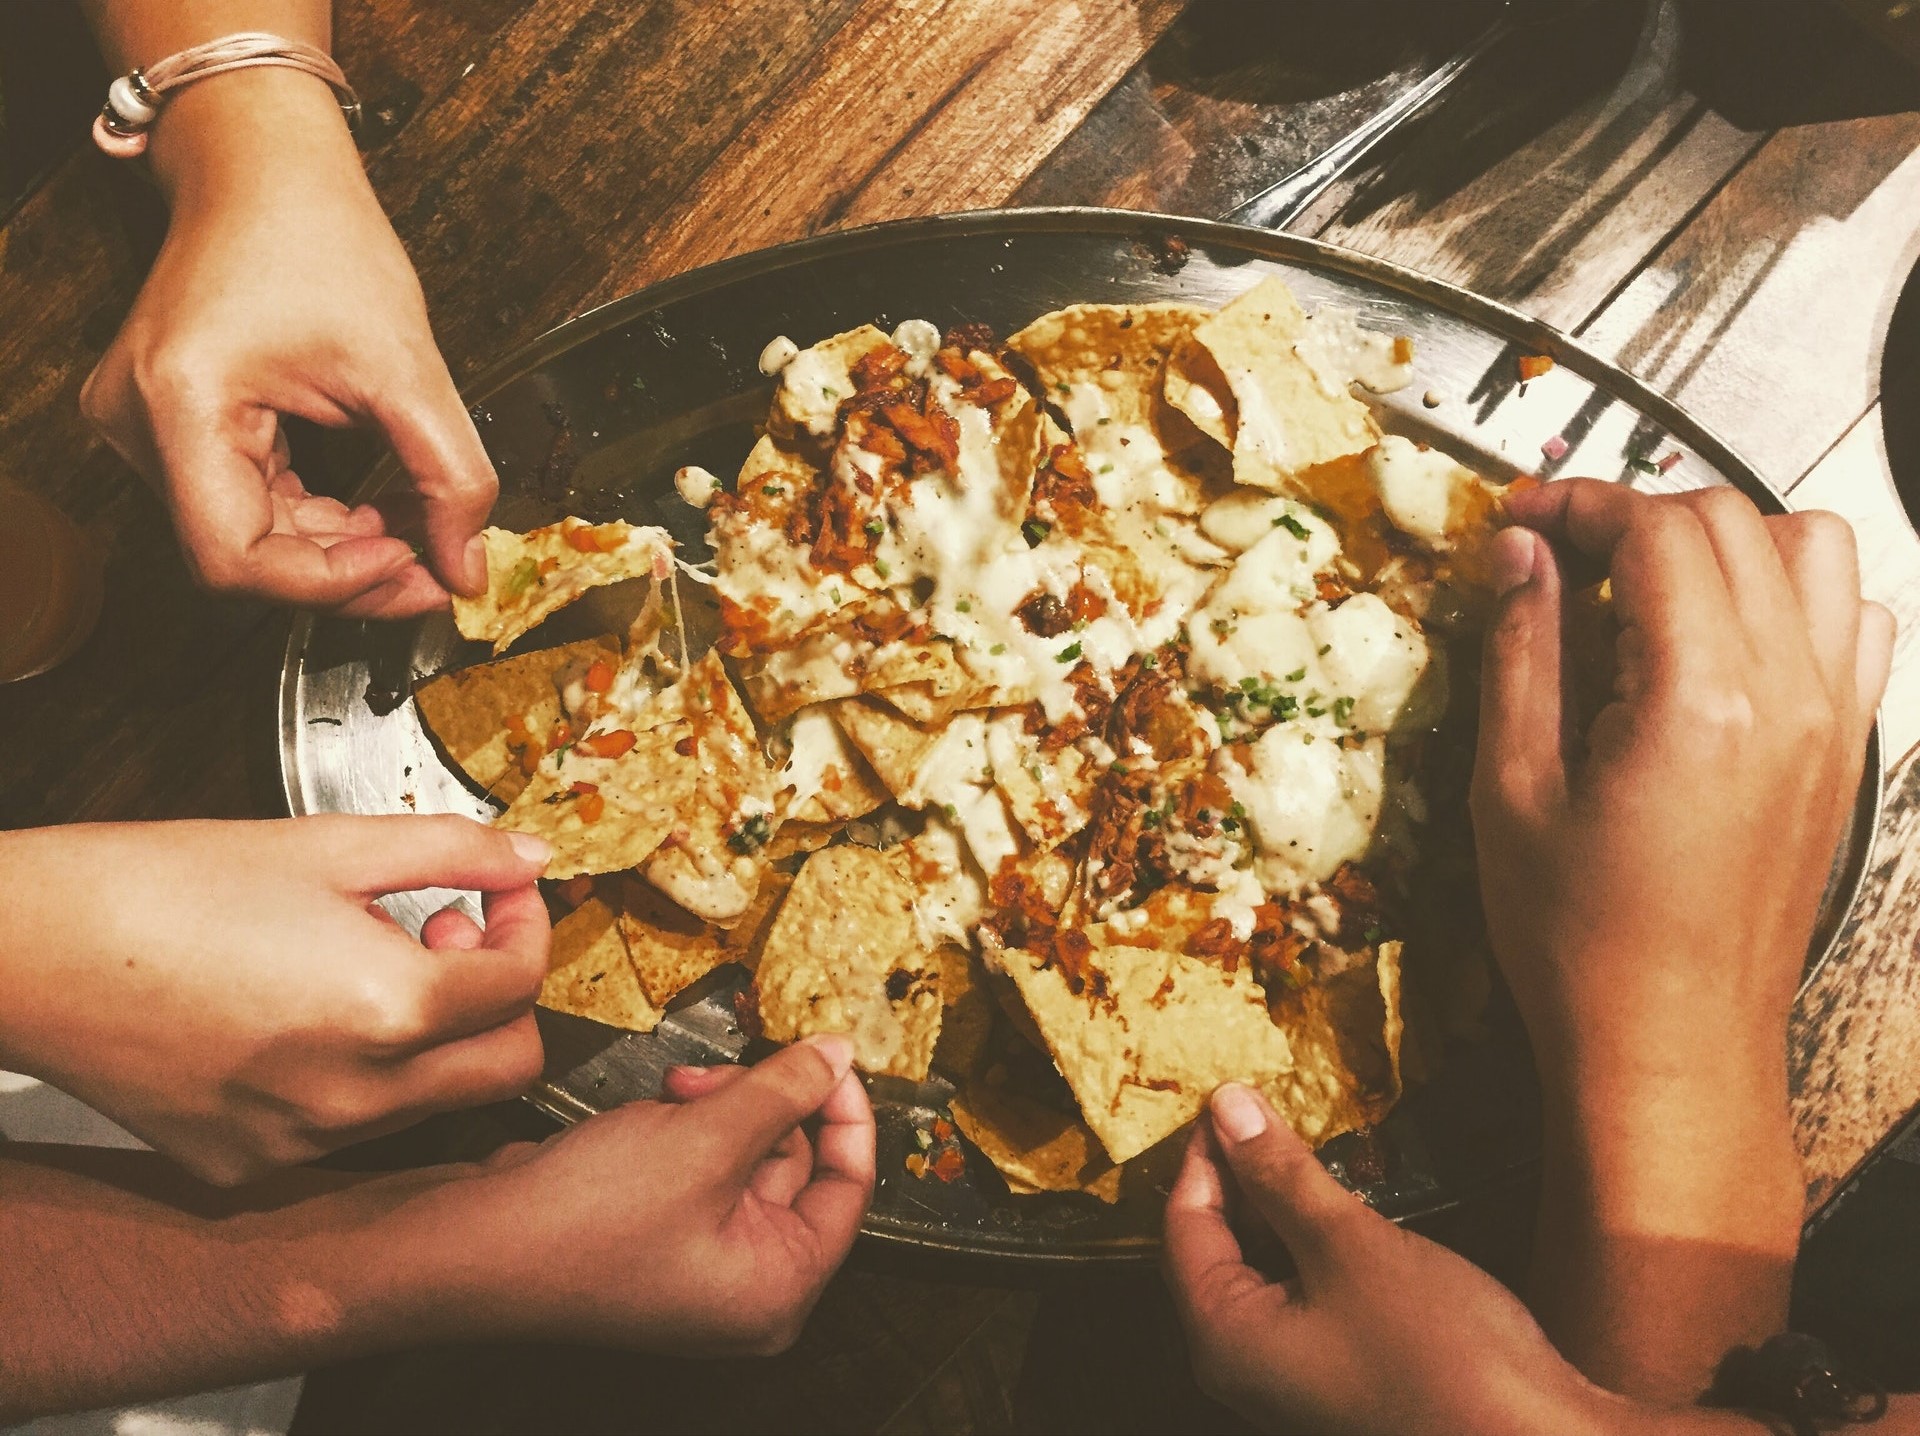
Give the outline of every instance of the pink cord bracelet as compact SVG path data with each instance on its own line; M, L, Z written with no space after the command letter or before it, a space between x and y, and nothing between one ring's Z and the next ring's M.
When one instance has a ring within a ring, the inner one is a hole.
M359 100L337 64L325 52L312 45L263 32L241 32L186 49L113 81L91 134L100 150L116 158L134 158L145 151L149 131L170 92L197 81L230 71L262 66L286 66L317 77L333 89L351 128L358 125Z

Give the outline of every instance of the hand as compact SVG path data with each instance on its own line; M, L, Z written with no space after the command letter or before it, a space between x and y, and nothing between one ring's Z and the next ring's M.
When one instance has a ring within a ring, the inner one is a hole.
M1826 877L1857 791L1867 734L1887 672L1894 628L1886 610L1862 601L1851 529L1821 512L1766 518L1729 488L1659 498L1579 479L1511 497L1512 528L1492 548L1502 596L1488 637L1472 807L1489 935L1529 1031L1544 1097L1543 1195L1535 1242L1534 1309L1560 1349L1605 1388L1663 1401L1692 1400L1727 1349L1764 1340L1783 1325L1806 1196L1787 1105L1786 1026ZM1562 685L1562 569L1544 536L1607 565L1618 623L1616 692L1583 733L1572 733Z
M70 1092L208 1180L229 1184L407 1124L432 1111L511 1097L539 1075L543 1053L531 1010L546 971L549 923L535 880L547 861L544 844L457 817L328 817L268 822L192 822L68 827L0 834L0 885L8 894L7 924L0 936L0 1061ZM430 920L418 944L372 904L377 895L432 886L477 888L484 894L485 932L452 908Z
M669 1075L668 1102L639 1102L603 1114L537 1147L508 1149L483 1176L445 1189L452 1211L429 1203L417 1217L430 1232L472 1231L459 1279L432 1283L464 1335L588 1341L693 1355L770 1354L788 1348L857 1234L875 1179L875 1122L846 1038L824 1035L789 1047L752 1068L678 1069ZM483 1271L470 1258L482 1247L489 1255Z
M1495 544L1505 592L1488 637L1473 813L1490 937L1543 1061L1669 1076L1677 1065L1700 1067L1717 1051L1733 1062L1779 1065L1785 1026L1828 870L1856 796L1866 739L1888 670L1894 627L1886 609L1861 601L1853 532L1841 518L1816 512L1765 518L1730 488L1654 498L1592 480L1572 480L1511 498L1515 524ZM1608 565L1619 626L1617 694L1584 735L1584 753L1568 761L1561 673L1562 573L1546 537Z
M1255 1090L1231 1083L1215 1092L1208 1121L1197 1126L1166 1210L1166 1271L1202 1388L1262 1429L1338 1433L1419 1432L1519 1433L1622 1429L1631 1408L1589 1385L1558 1355L1514 1295L1452 1252L1391 1224L1339 1184ZM1230 1206L1265 1224L1285 1242L1299 1276L1277 1283L1247 1264L1229 1221Z
M315 78L284 69L254 69L199 82L171 99L154 135L153 160L174 207L166 240L131 312L82 393L82 408L114 449L165 491L190 569L206 587L366 617L402 618L445 605L447 586L469 594L485 589L485 568L477 537L497 494L497 477L435 346L418 281L361 168L330 91ZM367 422L382 431L424 502L425 567L378 509L312 496L289 466L283 415L336 427Z

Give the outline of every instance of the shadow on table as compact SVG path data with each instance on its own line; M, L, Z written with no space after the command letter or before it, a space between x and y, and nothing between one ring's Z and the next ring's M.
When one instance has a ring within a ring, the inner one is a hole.
M1915 266L1898 298L1883 342L1880 391L1880 409L1890 473L1910 522L1920 530L1920 265Z

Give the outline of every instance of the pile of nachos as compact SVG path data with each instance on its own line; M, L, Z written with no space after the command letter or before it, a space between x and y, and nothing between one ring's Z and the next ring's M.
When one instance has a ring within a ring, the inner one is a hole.
M1379 1122L1415 1074L1402 939L1424 856L1434 742L1487 604L1484 547L1499 522L1500 489L1439 452L1382 431L1364 398L1411 382L1412 345L1329 308L1309 316L1278 278L1217 310L1177 304L1072 306L1003 339L979 326L861 327L800 348L783 337L762 358L777 380L763 434L729 485L696 468L676 476L681 498L706 510L711 558L690 564L663 529L571 519L526 534L487 530L488 594L454 604L460 632L504 652L561 606L602 584L643 585L639 616L625 633L511 655L431 678L416 693L422 717L448 758L504 808L497 824L546 838L573 909L558 925L543 1004L645 1033L678 995L724 962L753 971L741 1015L773 1041L846 1032L864 1072L950 1083L952 1120L1016 1191L1118 1192L1119 1168L1191 1121L1220 1082L1253 1082L1310 1143ZM682 588L718 607L718 638L698 657L688 646Z

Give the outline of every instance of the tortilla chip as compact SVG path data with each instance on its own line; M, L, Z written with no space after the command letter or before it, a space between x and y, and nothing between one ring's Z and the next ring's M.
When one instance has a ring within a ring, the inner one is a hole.
M538 997L539 1005L554 1011L590 1018L608 1025L642 1033L652 1031L664 1014L642 989L612 911L600 900L592 897L553 927L548 973Z
M642 873L674 901L697 916L723 925L738 919L750 906L766 861L760 851L738 852L733 845L745 821L758 816L771 829L775 778L760 748L751 718L731 684L717 651L709 651L678 684L694 732L690 753L683 758L696 769L691 800L679 809L679 820L666 840L643 862Z
M840 403L856 392L850 370L867 354L890 343L888 336L872 325L865 325L824 339L802 350L782 369L774 395L768 429L784 438L804 432L822 438L834 432Z
M921 728L873 698L852 698L826 705L826 709L887 791L896 799L915 791L914 784L928 757L940 743L942 733Z
M1304 1140L1316 1146L1339 1134L1375 1124L1391 1110L1403 1091L1400 1061L1403 1027L1400 1006L1400 942L1381 943L1375 958L1297 991L1278 986L1269 999L1274 1024L1285 1034L1293 1056L1292 1070L1263 1087L1276 1109Z
M1098 386L1104 402L1104 415L1112 426L1152 427L1155 403L1169 354L1201 323L1213 317L1208 309L1173 303L1135 305L1079 304L1043 316L1009 338L1006 347L1028 359L1050 396L1058 398L1071 417L1075 396L1061 392L1082 385Z
M958 1080L972 1075L985 1052L992 1032L997 1004L984 985L985 974L978 970L978 960L969 949L946 942L934 952L941 969L941 993L944 1007L941 1029L932 1061L934 1067Z
M1235 1080L1269 1088L1292 1072L1292 1059L1286 1036L1270 1020L1264 995L1245 966L1231 973L1211 963L1149 948L1105 945L1097 928L1078 993L1061 969L1028 952L1010 950L1002 954L1004 965L1095 1134L1115 1162L1123 1162L1153 1146L1192 1119L1218 1085Z
M610 635L489 662L432 677L419 686L414 694L423 723L448 758L484 793L510 805L528 783L515 750L508 745L507 718L519 717L528 733L544 736L564 714L555 676L577 661L620 660L619 644Z
M1235 481L1274 492L1303 492L1303 476L1319 465L1365 452L1380 436L1367 406L1347 392L1328 393L1310 366L1294 350L1308 319L1283 281L1271 276L1195 328L1194 339L1215 360L1234 397L1237 415L1233 438Z
M1090 1190L1109 1203L1118 1198L1117 1182L1102 1180L1117 1172L1087 1125L1076 1117L1058 1111L1008 1087L982 1079L968 1083L949 1105L955 1123L963 1135L990 1160L1015 1192Z
M617 758L595 758L571 749L546 757L515 803L495 820L495 827L536 834L552 844L555 852L543 876L558 879L636 867L650 858L679 822L679 815L693 805L700 777L700 761L679 751L682 743L695 737L695 725L682 716L660 724L658 718L683 710L685 694L681 684L651 697L632 718L635 746ZM603 810L592 823L582 817L581 799L590 792L602 799Z
M717 966L731 961L754 968L774 913L790 881L785 874L769 872L751 907L736 925L726 929L701 920L669 900L650 884L630 877L620 886L618 923L637 977L649 1000L662 1007Z
M767 936L756 982L764 1034L776 1041L790 1041L821 1033L844 1033L854 1042L856 1065L865 1071L921 1080L927 1076L941 1024L941 967L921 938L913 912L914 889L897 854L851 844L822 850L806 859Z
M849 745L844 732L827 707L800 710L793 718L787 731L791 752L775 778L783 804L783 822L822 824L848 821L868 814L888 800L888 792L858 751Z
M595 587L635 578L665 579L671 571L673 541L663 528L633 526L620 521L594 527L574 518L521 534L491 527L483 529L489 589L477 599L455 594L453 608L458 630L465 638L491 641L496 655L548 617ZM611 552L583 552L568 542L568 534L589 529L600 543L618 543Z
M1232 391L1212 354L1190 336L1174 348L1165 369L1164 396L1169 405L1185 416L1195 429L1225 449L1231 451L1237 419L1237 405Z
M1025 732L1025 715L1016 711L996 715L987 725L987 746L993 781L1004 795L1016 820L1037 848L1053 848L1088 825L1095 774L1093 764L1078 748L1070 746L1043 753L1037 736Z

